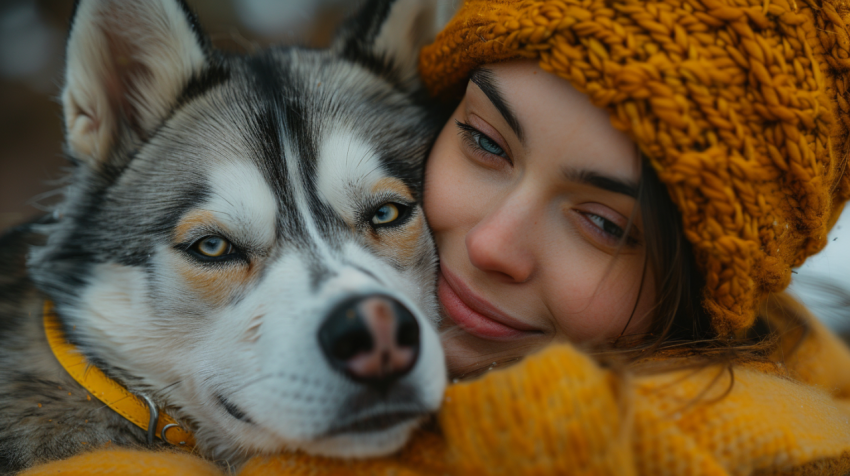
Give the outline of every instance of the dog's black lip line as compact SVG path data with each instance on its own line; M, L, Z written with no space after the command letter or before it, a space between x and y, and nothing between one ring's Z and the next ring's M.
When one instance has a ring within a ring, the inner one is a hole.
M400 423L409 421L427 416L428 412L418 411L399 411L379 414L357 419L339 426L335 426L326 432L324 436L329 437L347 433L366 433L380 431L390 428Z
M253 424L252 420L243 412L236 406L230 402L220 395L216 395L219 401L228 413L229 414L236 419L244 422Z

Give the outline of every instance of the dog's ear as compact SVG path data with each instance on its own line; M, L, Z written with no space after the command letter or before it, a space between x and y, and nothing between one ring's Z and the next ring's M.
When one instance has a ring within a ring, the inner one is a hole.
M194 15L182 0L77 0L67 44L65 82L62 99L68 151L74 159L94 165L107 160L117 144L124 140L143 140L167 115L192 77L202 71L208 60L209 43L198 28Z
M407 87L415 87L418 83L418 61L420 49L431 42L461 4L463 0L367 0L356 14L344 24L335 40L333 48L342 55L356 61L377 61L388 67L390 73L396 76L396 81Z

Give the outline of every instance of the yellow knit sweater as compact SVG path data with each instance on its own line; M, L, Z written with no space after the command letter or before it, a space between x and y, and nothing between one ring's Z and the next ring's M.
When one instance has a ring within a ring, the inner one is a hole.
M776 363L739 364L730 372L720 365L639 376L632 372L615 372L600 367L593 359L569 345L553 346L512 367L492 372L477 381L450 386L435 429L420 431L402 453L384 459L350 462L290 454L255 458L237 473L242 476L279 475L355 475L508 474L644 475L850 474L850 389L850 350L788 297L779 296L767 305L773 327L799 344L789 358L780 358L789 348L778 346ZM25 476L112 474L143 475L225 475L227 471L195 456L182 453L102 449L63 461L49 463L24 472ZM811 332L800 342L796 319L810 320Z

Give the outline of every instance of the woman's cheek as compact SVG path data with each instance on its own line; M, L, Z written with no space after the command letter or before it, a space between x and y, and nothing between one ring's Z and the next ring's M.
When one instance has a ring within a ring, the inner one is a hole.
M552 311L558 331L558 338L587 343L615 337L621 333L635 307L643 266L639 259L633 256L621 255L616 258L600 253L593 247L591 252L586 245L565 239L562 247L547 260L546 269L541 277L548 308ZM630 323L628 332L635 332L634 326Z
M445 128L433 147L426 168L423 207L430 226L436 234L459 225L473 200L468 195L470 182L466 180L462 165L463 157L461 152L456 145L451 144L451 139L455 138L456 134L447 134Z

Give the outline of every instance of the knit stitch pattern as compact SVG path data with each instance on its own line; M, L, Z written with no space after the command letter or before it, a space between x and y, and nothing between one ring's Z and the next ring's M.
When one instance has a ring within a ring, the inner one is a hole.
M650 161L682 214L685 235L693 245L695 257L706 279L703 302L719 335L727 336L752 326L757 305L770 293L783 290L790 282L791 269L825 246L827 234L850 195L850 174L845 172L850 144L850 92L850 36L846 26L850 7L845 1L769 0L630 0L614 2L603 0L468 0L432 45L422 49L419 72L433 95L445 97L460 94L472 69L485 64L519 58L536 58L543 69L561 76L611 114L611 124L630 135Z

